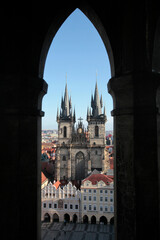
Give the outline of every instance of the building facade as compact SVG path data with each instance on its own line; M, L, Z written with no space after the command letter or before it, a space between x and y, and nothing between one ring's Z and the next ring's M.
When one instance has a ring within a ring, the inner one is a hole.
M113 180L106 175L93 172L90 176L83 180L81 187L81 202L82 216L82 220L85 224L85 222L94 223L102 223L106 224L109 223L113 223L114 213L114 185Z
M71 181L66 185L62 189L59 184L52 184L51 182L41 190L41 221L48 221L53 222L51 221L60 222L66 221L67 222L73 221L71 222L77 222L81 221L81 207L80 203L81 197L81 193L76 187L72 185Z
M85 178L89 173L95 169L101 171L106 172L109 167L109 160L108 153L105 148L105 125L106 121L105 106L102 113L103 102L102 101L102 95L100 99L99 97L98 88L96 83L94 96L91 96L91 108L87 108L87 112L88 130L85 129L81 118L80 118L78 123L75 127L76 118L75 113L75 108L73 112L72 109L71 96L69 99L67 85L66 83L64 98L63 96L61 102L61 106L60 113L58 109L57 111L58 135L58 141L56 153L55 179L60 180L64 179L71 180L81 180Z

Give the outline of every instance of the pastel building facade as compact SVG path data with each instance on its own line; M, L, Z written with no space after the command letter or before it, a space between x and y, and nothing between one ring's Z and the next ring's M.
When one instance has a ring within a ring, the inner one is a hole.
M101 223L105 224L114 222L114 185L113 180L106 175L102 174L94 174L94 173L82 181L81 190L81 201L82 217L82 221L87 223Z

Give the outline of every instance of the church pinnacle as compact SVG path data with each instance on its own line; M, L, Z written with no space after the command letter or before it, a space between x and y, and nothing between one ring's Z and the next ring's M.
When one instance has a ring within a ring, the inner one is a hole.
M74 118L75 120L75 111L74 109L74 113L73 115L72 108L71 95L69 99L67 84L67 80L66 82L65 89L64 98L62 95L61 101L61 105L60 114L58 108L57 110L57 121L59 121L59 119L64 119L62 120L68 119L72 119L72 117L75 122Z
M106 120L105 111L104 109L104 113L102 113L102 109L103 105L102 94L100 98L99 96L98 87L97 83L97 79L96 81L95 90L94 94L94 98L92 94L91 96L91 102L92 114L90 114L91 110L90 112L88 107L87 112L87 120L91 119L92 118L102 118L100 119L104 118L104 120Z

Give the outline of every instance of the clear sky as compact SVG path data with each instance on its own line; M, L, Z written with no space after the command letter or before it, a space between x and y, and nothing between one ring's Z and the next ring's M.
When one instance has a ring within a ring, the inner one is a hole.
M111 77L109 60L104 44L98 32L88 18L77 8L66 20L62 25L55 36L50 47L45 64L44 77L45 80L48 84L48 93L44 96L42 104L42 110L46 113L42 120L42 129L57 129L56 117L57 113L57 107L60 107L62 94L64 94L66 79L66 72L67 74L67 82L69 97L71 94L72 104L73 108L75 105L76 119L82 116L84 125L87 125L86 118L87 108L91 103L91 94L94 93L96 80L96 71L97 73L97 82L100 96L102 93L103 103L106 108L107 119L106 130L113 130L113 119L110 113L113 108L113 102L111 97L107 90L107 83Z

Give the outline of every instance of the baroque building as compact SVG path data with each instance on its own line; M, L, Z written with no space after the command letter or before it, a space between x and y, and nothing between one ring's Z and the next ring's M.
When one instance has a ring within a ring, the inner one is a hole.
M97 82L96 83L94 95L91 96L91 108L87 108L87 113L88 129L86 130L83 125L82 118L79 118L78 124L75 126L76 119L75 108L73 112L72 108L71 97L69 99L68 93L67 82L65 88L65 93L61 100L61 106L60 113L58 109L57 110L58 136L58 141L56 153L55 179L60 180L64 179L71 180L81 180L88 176L89 173L95 169L96 169L105 173L109 167L109 160L108 153L105 148L105 124L107 119L105 112L105 107L103 107L102 95L100 99L98 91Z
M113 224L114 218L114 184L113 179L112 179L106 175L102 174L101 175L98 171L94 170L91 174L91 175L86 178L82 181L81 190L81 215L83 223L98 223L103 222L101 223L107 224L109 221L112 225Z

